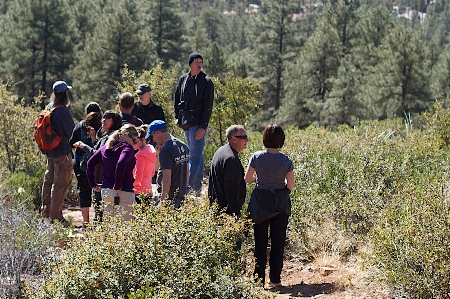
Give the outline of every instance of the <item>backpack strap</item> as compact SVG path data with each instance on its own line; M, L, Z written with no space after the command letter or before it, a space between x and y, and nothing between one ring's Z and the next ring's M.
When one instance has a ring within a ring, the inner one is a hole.
M135 125L138 119L136 116L132 116L130 120L130 123L134 125Z

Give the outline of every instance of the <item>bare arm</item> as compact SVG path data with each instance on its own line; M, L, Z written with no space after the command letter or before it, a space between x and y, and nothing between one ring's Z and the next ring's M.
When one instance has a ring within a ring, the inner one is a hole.
M256 181L255 169L249 165L248 165L244 178L245 182L248 183L252 183Z
M171 184L171 169L162 169L163 178L162 181L161 201L167 200L169 192Z
M292 190L294 188L295 184L294 172L293 170L291 171L286 174L286 185L287 189Z

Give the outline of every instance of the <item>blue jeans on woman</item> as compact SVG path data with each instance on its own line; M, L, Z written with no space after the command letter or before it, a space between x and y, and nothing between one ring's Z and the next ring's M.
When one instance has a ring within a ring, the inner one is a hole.
M190 174L189 181L188 192L192 190L196 192L197 195L199 195L202 189L202 185L204 170L204 165L203 150L205 142L206 132L202 139L198 140L195 139L195 134L199 127L200 126L196 125L183 132L185 136L189 150L189 158Z

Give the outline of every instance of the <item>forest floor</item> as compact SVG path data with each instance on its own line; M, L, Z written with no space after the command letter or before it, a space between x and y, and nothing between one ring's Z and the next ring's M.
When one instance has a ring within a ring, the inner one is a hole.
M363 269L360 258L354 257L344 262L340 261L336 258L326 257L307 264L293 258L284 261L284 265L281 279L282 283L281 287L273 288L268 291L274 294L276 299L312 298L331 299L386 299L394 297L392 290L380 284L376 280L373 269ZM69 204L65 206L63 213L64 217L72 222L73 226L78 227L83 224L81 213L78 207ZM91 208L91 218L93 215L93 209Z

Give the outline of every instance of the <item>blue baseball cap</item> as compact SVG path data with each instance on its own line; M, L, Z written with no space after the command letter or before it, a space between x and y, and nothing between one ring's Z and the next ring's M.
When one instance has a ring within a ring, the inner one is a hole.
M72 89L72 86L70 86L64 81L57 81L53 84L53 88L52 88L54 93L64 92L68 89Z
M156 131L160 130L164 128L166 128L166 124L164 121L160 120L155 120L151 122L148 128L148 131L145 138L146 140L150 139L152 133Z

